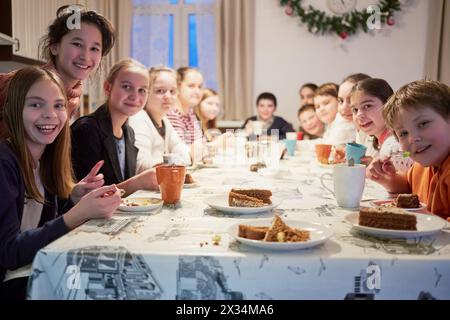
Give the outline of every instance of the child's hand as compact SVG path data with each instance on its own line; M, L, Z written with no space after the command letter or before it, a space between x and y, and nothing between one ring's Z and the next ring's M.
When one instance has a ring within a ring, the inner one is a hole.
M91 191L96 189L102 187L104 183L104 178L103 174L98 174L98 172L104 163L102 159L92 168L89 174L78 183L74 187L71 194L71 199L75 204L79 202L81 198Z
M72 230L90 219L100 219L104 218L108 219L111 218L116 209L121 203L121 199L120 190L114 185L110 186L105 186L90 192L83 196L75 206L65 214L63 216L64 222L69 230Z
M384 159L378 158L374 158L372 162L369 165L366 172L367 177L370 179L383 184L392 180L396 176L396 171L394 165L389 157Z
M90 192L83 197L81 199L76 206L81 213L85 214L85 219L110 218L121 203L121 195L120 190L114 185L109 186L105 186Z
M365 156L361 158L361 164L363 164L367 166L369 166L370 162L371 163L373 159L374 158L369 156Z
M335 150L334 159L334 163L341 163L345 162L345 159L346 155L345 148L344 146L336 146Z

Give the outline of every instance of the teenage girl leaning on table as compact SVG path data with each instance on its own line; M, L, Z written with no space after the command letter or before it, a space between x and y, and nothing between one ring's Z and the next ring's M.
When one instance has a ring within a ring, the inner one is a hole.
M70 158L70 131L68 121L67 100L63 83L57 76L50 71L36 67L28 67L16 72L10 82L4 110L5 122L9 138L0 143L0 217L0 299L25 299L26 289L28 278L31 273L31 264L37 252L43 247L90 219L99 218L110 218L121 201L120 193L115 185L101 187L104 183L103 176L97 174L102 162L93 167L76 186L73 180Z

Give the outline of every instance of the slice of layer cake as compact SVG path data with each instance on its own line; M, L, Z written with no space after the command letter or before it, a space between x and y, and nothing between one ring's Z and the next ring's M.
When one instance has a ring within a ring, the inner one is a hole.
M272 196L272 192L270 190L262 189L236 189L232 188L231 192L243 195L261 200L266 204L272 204L270 197Z
M256 198L237 193L230 191L228 197L228 202L229 206L236 207L260 207L265 206L265 205L264 201Z
M300 230L290 227L283 222L280 216L276 215L271 225L264 238L264 241L273 242L297 242L306 241L310 239L310 232L306 230Z
M239 225L238 232L238 236L241 237L254 240L263 240L266 234L266 233L269 229L269 227L261 227L245 225Z
M419 208L420 206L420 202L417 194L399 194L397 197L396 202L396 206L400 208Z
M361 207L359 214L359 225L368 227L384 229L399 230L417 230L417 219L415 215L409 214L404 210L397 208L385 208L381 207L375 208Z

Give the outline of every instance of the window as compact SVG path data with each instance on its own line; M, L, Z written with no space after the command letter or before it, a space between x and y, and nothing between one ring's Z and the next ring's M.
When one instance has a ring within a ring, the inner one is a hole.
M176 68L183 66L198 67L205 78L205 87L217 89L216 53L215 42L215 0L133 0L133 20L131 53L132 57L142 62L148 67L161 64Z

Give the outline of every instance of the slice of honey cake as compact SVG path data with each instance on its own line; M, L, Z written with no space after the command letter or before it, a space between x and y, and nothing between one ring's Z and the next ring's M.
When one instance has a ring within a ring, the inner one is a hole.
M269 229L269 227L263 227L244 225L239 225L238 232L238 236L241 237L254 240L263 240L266 234L266 233Z
M237 193L243 195L261 200L266 204L272 204L270 197L272 196L272 192L270 190L262 189L237 189L233 188L230 192Z
M378 208L361 207L359 214L359 225L368 227L385 229L398 230L417 230L417 219L415 215L407 213L406 211L398 208L392 208L376 207Z
M397 197L396 202L396 206L400 208L419 208L420 206L420 202L417 194L399 194Z
M261 207L265 206L265 204L262 200L252 197L237 193L233 192L229 192L228 197L228 202L229 206L236 207Z
M310 239L310 232L306 230L299 230L295 228L290 227L284 223L280 216L276 215L271 225L264 238L264 241L275 242L297 242L306 241Z

